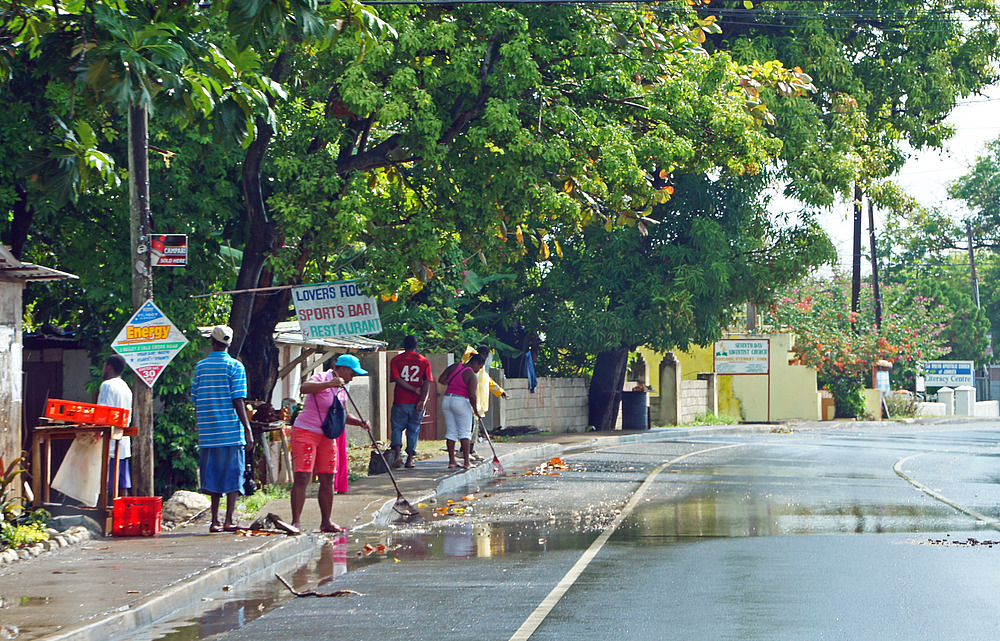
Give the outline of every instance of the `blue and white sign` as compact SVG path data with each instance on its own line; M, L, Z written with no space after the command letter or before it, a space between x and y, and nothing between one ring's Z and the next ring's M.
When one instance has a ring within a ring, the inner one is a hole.
M925 364L925 387L955 387L963 385L970 386L975 386L974 361L930 361Z
M142 381L152 388L164 369L188 342L182 331L173 324L151 300L147 300L126 324L111 345L114 351L121 355Z

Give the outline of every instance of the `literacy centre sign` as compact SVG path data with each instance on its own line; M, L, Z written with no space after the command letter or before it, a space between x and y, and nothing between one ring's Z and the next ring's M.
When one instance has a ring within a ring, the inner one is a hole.
M930 361L925 364L925 387L956 387L964 385L969 386L975 386L974 361Z
M293 288L293 299L303 339L309 340L381 333L382 329L378 309L375 298L364 294L359 281L344 281L301 286Z
M769 339L725 339L716 342L714 348L715 373L740 375L747 374L769 374Z
M133 316L112 343L112 348L124 358L133 371L151 388L169 363L189 341L183 334L162 312L151 300L147 300Z

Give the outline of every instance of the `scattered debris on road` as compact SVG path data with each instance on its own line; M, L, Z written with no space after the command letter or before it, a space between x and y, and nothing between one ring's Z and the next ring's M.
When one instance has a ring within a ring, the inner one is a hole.
M339 590L329 593L319 593L314 591L298 592L283 578L279 575L275 574L279 581L296 597L335 597L358 596L365 596L363 594L353 590Z

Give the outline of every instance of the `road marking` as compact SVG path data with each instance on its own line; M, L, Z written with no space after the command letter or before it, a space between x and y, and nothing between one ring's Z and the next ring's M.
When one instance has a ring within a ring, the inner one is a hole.
M984 515L956 502L929 488L905 473L902 469L903 463L911 459L927 454L938 453L936 452L924 452L899 459L893 466L895 473L919 490L933 498L952 507L957 510L973 517L980 521L989 525L995 529L1000 530L1000 521L991 517Z
M615 531L639 503L655 478L664 470L684 459L696 455L718 450L746 446L742 442L700 450L679 456L657 467L649 474L614 520L596 539L561 580L529 616L509 640L512 641L527 641L546 618L563 596L586 569Z

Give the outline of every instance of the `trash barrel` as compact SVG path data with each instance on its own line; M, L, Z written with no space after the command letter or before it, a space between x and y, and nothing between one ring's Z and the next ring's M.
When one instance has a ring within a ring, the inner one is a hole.
M623 430L638 430L649 429L648 391L626 391L621 394L622 400L622 420L621 422Z

